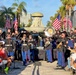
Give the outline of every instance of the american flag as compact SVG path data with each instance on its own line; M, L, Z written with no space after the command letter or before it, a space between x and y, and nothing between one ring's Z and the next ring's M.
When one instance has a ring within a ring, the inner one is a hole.
M10 18L8 16L6 19L5 28L8 28L6 29L11 28L10 22Z
M18 22L16 17L15 16L14 23L14 29L17 30L18 30Z
M54 26L55 30L59 30L61 28L61 24L60 19L61 18L59 13L56 19L55 19L53 23L53 28Z
M63 20L63 24L65 28L70 27L71 30L72 27L72 23L70 19L68 18L64 18Z

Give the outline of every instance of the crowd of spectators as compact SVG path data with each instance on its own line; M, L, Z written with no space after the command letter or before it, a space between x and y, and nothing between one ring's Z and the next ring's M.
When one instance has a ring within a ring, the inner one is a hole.
M60 32L61 31L56 31L56 33L50 37L37 35L35 33L36 37L35 38L32 34L34 33L22 33L22 34L18 31L17 30L13 32L9 29L5 32L3 32L0 28L0 63L5 61L6 63L7 61L7 64L4 70L7 75L8 73L9 67L10 67L13 60L15 60L22 61L24 66L28 65L28 63L32 62L30 61L35 62L35 55L36 57L35 51L36 47L43 47L43 48L45 51L46 56L45 57L47 62L51 62L52 63L53 61L57 61L57 67L61 67L61 69L65 69L65 68L68 64L68 69L70 70L71 68L76 69L76 29L72 30L69 32L64 31Z

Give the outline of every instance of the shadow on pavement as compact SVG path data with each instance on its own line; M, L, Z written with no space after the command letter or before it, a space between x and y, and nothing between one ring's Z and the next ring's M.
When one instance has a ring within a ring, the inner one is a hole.
M13 62L10 68L9 71L9 73L7 75L22 75L21 72L28 66L23 66L21 61L16 61L15 64L15 67ZM6 75L5 73L0 71L0 75ZM30 67L29 64L28 67Z
M41 62L35 62L34 64L34 68L32 74L33 75L40 75L39 70L39 66L41 66ZM37 67L37 71L36 69Z

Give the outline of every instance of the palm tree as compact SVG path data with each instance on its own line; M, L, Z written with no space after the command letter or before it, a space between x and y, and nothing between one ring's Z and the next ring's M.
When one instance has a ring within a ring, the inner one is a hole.
M71 16L71 12L73 11L75 4L76 6L76 1L74 0L61 0L62 3L66 8L67 13L68 12L70 18Z
M50 21L48 21L46 26L49 27L52 25Z
M13 9L14 7L16 11L15 14L16 18L17 16L18 24L20 24L20 15L22 14L22 10L25 10L26 14L27 12L25 8L26 4L24 1L20 2L18 1L20 0L14 0L17 1L12 4Z
M0 16L3 20L4 22L7 18L8 17L11 19L15 18L14 17L13 8L9 7L8 8L4 6L3 5L0 9Z
M55 19L54 18L52 15L50 18L51 22Z
M58 12L63 20L64 16L65 18L66 12L65 6L62 5L57 12Z
M64 5L62 5L57 12L60 14L61 18L61 25L64 31L64 29L63 20L66 15L66 9Z
M1 14L0 13L1 16L5 16L14 17L13 8L10 7L6 8L5 6L2 6L0 10Z
M75 5L76 5L76 0L61 0L62 4L65 6L66 10L66 17L70 19L71 18L71 14L73 10ZM69 30L70 32L70 27L68 27L68 24L66 30L68 31Z

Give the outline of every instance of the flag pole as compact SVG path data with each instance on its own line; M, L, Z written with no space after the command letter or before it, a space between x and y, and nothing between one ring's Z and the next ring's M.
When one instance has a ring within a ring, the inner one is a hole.
M64 28L63 17L61 23L62 21L62 31L64 31Z
M69 21L71 18L71 6L69 9ZM69 26L69 33L70 31L70 24Z
M68 32L68 14L66 10L66 32Z
M63 27L63 32L64 30L64 25L62 25Z

